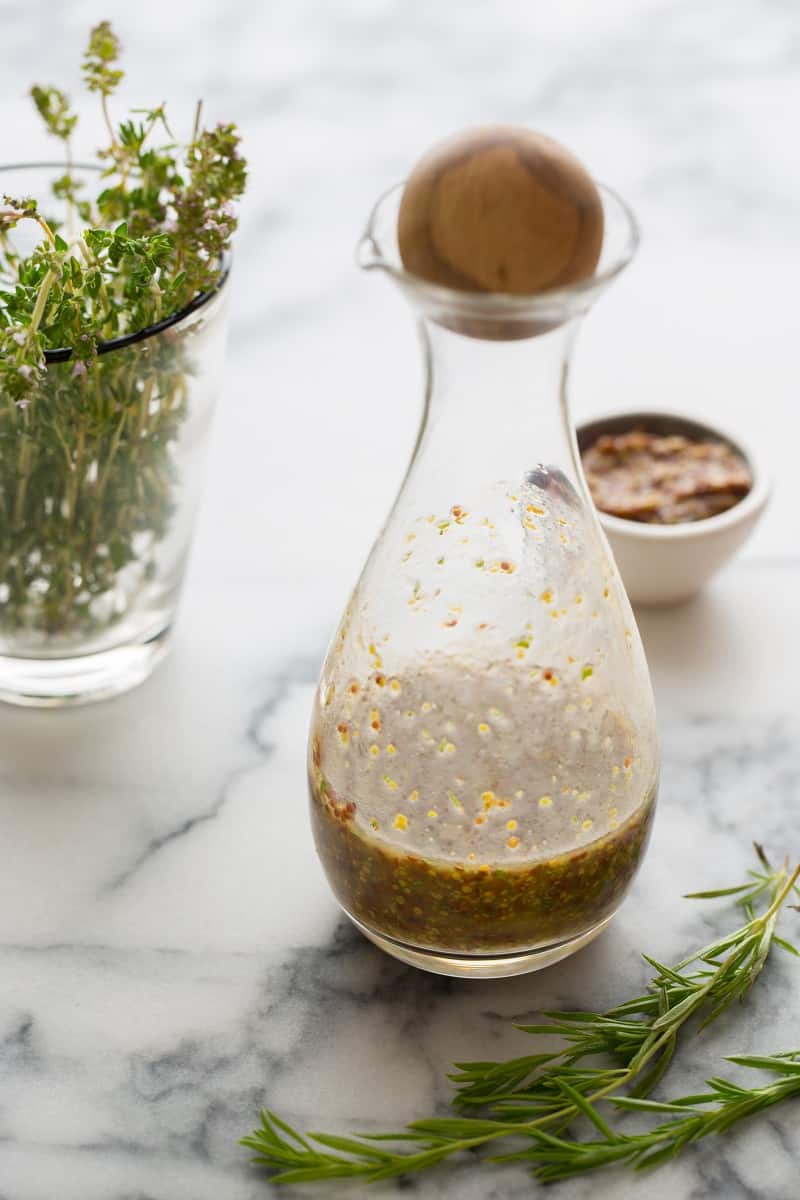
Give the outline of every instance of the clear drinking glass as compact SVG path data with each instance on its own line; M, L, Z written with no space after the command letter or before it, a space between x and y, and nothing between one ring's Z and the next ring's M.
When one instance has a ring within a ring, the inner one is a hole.
M216 291L197 297L186 309L156 325L101 345L96 363L87 374L76 373L68 351L48 352L45 387L33 403L21 408L0 394L0 699L29 705L56 706L96 699L126 690L144 679L166 652L188 557L213 411L221 380L226 326L226 269ZM44 164L0 169L0 189L6 193L47 197L52 180L64 167ZM98 173L87 168L80 171L86 187L97 187ZM28 232L19 226L14 236L21 242ZM48 216L51 206L42 200L39 207Z
M457 292L411 277L400 265L395 236L400 187L379 200L359 249L362 266L384 270L398 283L419 319L427 375L421 431L398 498L361 574L323 667L312 719L309 764L312 822L317 848L334 893L347 915L378 946L405 961L447 975L489 977L523 973L566 957L604 929L626 893L647 844L657 791L658 757L653 699L645 658L630 607L587 491L567 408L566 385L571 348L581 319L597 295L626 265L636 249L637 229L629 210L604 188L605 232L602 258L593 279L531 298Z

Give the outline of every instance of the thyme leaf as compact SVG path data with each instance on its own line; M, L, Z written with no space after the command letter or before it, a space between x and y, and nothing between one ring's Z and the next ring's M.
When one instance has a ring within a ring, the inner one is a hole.
M119 38L106 20L92 28L82 65L87 90L98 95L108 138L97 150L101 185L94 197L74 171L71 145L78 121L67 95L55 86L34 85L31 98L49 133L64 143L65 169L52 183L52 198L4 197L0 206L0 635L70 639L103 630L119 619L155 570L155 551L172 527L178 481L175 448L189 408L189 378L194 368L186 331L177 326L168 337L98 357L100 343L147 328L179 312L199 294L216 288L237 222L235 204L246 186L246 167L234 124L204 129L197 120L189 144L181 148L172 135L163 102L115 122L108 106L123 76ZM68 363L47 362L46 353L61 348L70 352Z

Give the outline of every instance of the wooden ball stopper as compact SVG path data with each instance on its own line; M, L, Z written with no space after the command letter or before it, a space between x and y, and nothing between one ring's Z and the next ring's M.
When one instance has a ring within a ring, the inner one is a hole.
M515 127L489 127L463 132L433 147L416 165L405 186L398 218L398 241L402 262L408 271L430 282L468 291L528 294L565 286L592 275L599 259L603 237L603 207L597 187L583 165L564 147L542 134Z

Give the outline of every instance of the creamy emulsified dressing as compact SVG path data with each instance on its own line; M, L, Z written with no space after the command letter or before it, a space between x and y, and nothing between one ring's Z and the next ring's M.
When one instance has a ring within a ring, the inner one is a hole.
M458 952L493 952L528 948L571 937L593 927L616 908L636 868L647 839L654 800L656 763L642 760L632 727L598 695L590 667L574 670L566 680L547 667L519 672L503 664L469 667L443 663L399 677L378 673L326 690L312 734L310 772L314 829L319 853L340 902L352 915L380 932L415 945Z

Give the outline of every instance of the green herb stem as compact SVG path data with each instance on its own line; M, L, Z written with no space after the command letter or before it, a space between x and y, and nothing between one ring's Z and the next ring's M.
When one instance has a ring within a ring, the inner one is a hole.
M232 207L246 186L246 168L234 125L202 129L198 119L190 146L174 146L163 103L114 126L108 101L121 80L119 40L107 21L92 28L82 66L86 86L98 93L109 142L98 150L100 193L84 199L84 182L73 177L72 136L77 120L66 94L54 86L33 86L31 96L48 132L64 143L65 172L51 187L65 217L68 241L60 236L60 222L41 215L36 199L5 197L0 208L0 452L6 468L0 476L0 634L7 639L65 639L68 644L104 631L129 611L154 564L154 552L170 531L179 499L176 449L189 408L188 378L195 368L193 338L197 325L99 356L100 343L143 329L181 311L197 294L215 288L237 221ZM23 220L36 222L45 238L28 255L17 251L8 233ZM69 349L69 363L47 363L47 350ZM158 145L152 131L164 127L171 144Z
M462 1089L456 1103L484 1108L484 1115L434 1118L413 1122L400 1132L345 1138L314 1132L305 1138L272 1113L262 1112L260 1127L241 1141L279 1184L356 1176L371 1182L427 1169L456 1154L508 1139L528 1141L526 1147L490 1161L530 1163L540 1179L550 1180L615 1162L652 1166L696 1138L723 1131L737 1120L800 1091L800 1067L791 1056L759 1061L759 1065L781 1063L787 1079L749 1093L723 1080L710 1080L711 1094L673 1101L665 1110L681 1116L635 1138L616 1133L596 1108L599 1102L610 1101L617 1107L664 1112L663 1106L644 1098L669 1067L679 1032L690 1019L704 1013L706 1025L748 992L762 971L772 945L779 913L799 883L800 864L789 874L785 866L776 871L767 864L765 872L752 872L748 884L705 895L735 895L750 917L747 923L670 968L644 956L655 971L649 992L602 1014L586 1012L548 1013L549 1024L519 1027L532 1034L561 1033L569 1043L565 1049L497 1063L462 1063L454 1079ZM602 1135L590 1143L569 1139L564 1132L582 1116ZM410 1152L376 1148L376 1143L410 1143L418 1148ZM752 905L764 894L769 899L765 911L757 916ZM602 1053L618 1061L612 1066L595 1065ZM712 1113L694 1109L716 1101L720 1103ZM755 1060L738 1057L732 1061L755 1067Z

